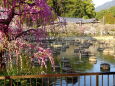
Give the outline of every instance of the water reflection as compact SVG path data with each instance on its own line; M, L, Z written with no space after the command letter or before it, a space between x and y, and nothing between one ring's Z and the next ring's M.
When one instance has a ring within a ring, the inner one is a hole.
M67 84L76 84L78 81L78 77L68 77L65 79Z
M68 72L69 68L70 70L78 73L79 72L101 72L100 67L100 66L102 63L106 63L110 64L110 71L114 71L115 69L113 66L115 66L115 56L114 58L115 52L115 48L114 44L112 45L113 44L108 44L108 43L104 41L105 42L101 41L83 40L84 41L78 40L74 40L70 41L64 41L66 42L61 45L63 46L67 45L70 47L61 51L61 48L60 46L60 54L56 55L55 58L58 58L59 61L58 61L61 66L60 70L61 69L66 69ZM68 59L68 63L64 62L62 62L62 58ZM62 67L66 67L62 65L65 64L63 65L69 64L69 67L64 68Z
M73 39L70 43L68 42L65 43L65 45L69 45L69 48L68 48L62 52L60 49L61 53L57 55L54 57L58 59L58 63L56 64L60 64L61 67L57 66L63 71L58 71L58 73L73 73L90 72L105 72L109 71L114 72L115 70L115 47L113 42L113 44L109 44L105 42L95 41L89 41L91 43L90 46L85 47L85 49L84 48L82 49L82 48L84 45L82 40L82 42L78 40L77 41L73 41ZM63 79L62 82L62 86L68 86L66 85L70 86L74 85L75 86L84 86L84 83L87 86L93 85L91 86L96 86L96 78L95 76L91 76L92 78L92 83L90 83L90 76L81 76L79 77L74 77L72 80L72 77L68 77ZM108 86L108 82L106 79L107 79L107 75L103 76L103 80L106 80L102 83L102 76L99 76L99 86L101 86L103 83L103 86ZM101 64L104 64L105 63L110 65L110 70L101 70L100 67ZM88 51L89 53L90 51L90 55L85 57L79 54L79 50L84 50ZM112 77L114 76L109 76L109 80L110 79L112 80L113 78ZM109 82L109 85L112 86L112 83L114 82ZM57 79L57 82L61 80L60 78L58 81ZM60 84L59 84L55 86L60 86ZM87 81L84 81L84 77L85 79ZM85 41L85 43L88 42L88 41ZM65 71L62 70L65 69ZM78 47L81 46L82 46L82 47ZM76 48L76 52L75 50ZM106 83L105 81L106 81L107 81Z

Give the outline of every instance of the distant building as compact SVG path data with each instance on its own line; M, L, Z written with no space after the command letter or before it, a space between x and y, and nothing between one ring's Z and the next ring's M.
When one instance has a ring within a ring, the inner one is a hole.
M64 22L66 21L66 23L74 23L79 24L82 23L80 24L93 23L98 23L100 22L96 20L96 18L87 19L79 18L71 18L63 17L59 17L61 22L65 21Z

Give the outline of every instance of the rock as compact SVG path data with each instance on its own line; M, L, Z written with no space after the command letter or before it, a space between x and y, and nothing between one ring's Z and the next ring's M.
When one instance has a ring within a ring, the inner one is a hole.
M102 71L106 72L104 71L110 71L110 64L106 63L103 63L101 64L100 65L101 72Z

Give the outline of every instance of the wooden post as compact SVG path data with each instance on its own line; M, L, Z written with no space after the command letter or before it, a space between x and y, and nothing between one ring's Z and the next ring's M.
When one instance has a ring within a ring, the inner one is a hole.
M99 86L99 77L100 76L96 75L96 86Z

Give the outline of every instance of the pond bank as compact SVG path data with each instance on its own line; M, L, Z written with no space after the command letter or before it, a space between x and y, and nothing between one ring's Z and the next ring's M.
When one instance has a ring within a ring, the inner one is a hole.
M107 41L111 40L115 41L115 37L113 36L96 36L92 38L95 38L97 40L102 40Z

